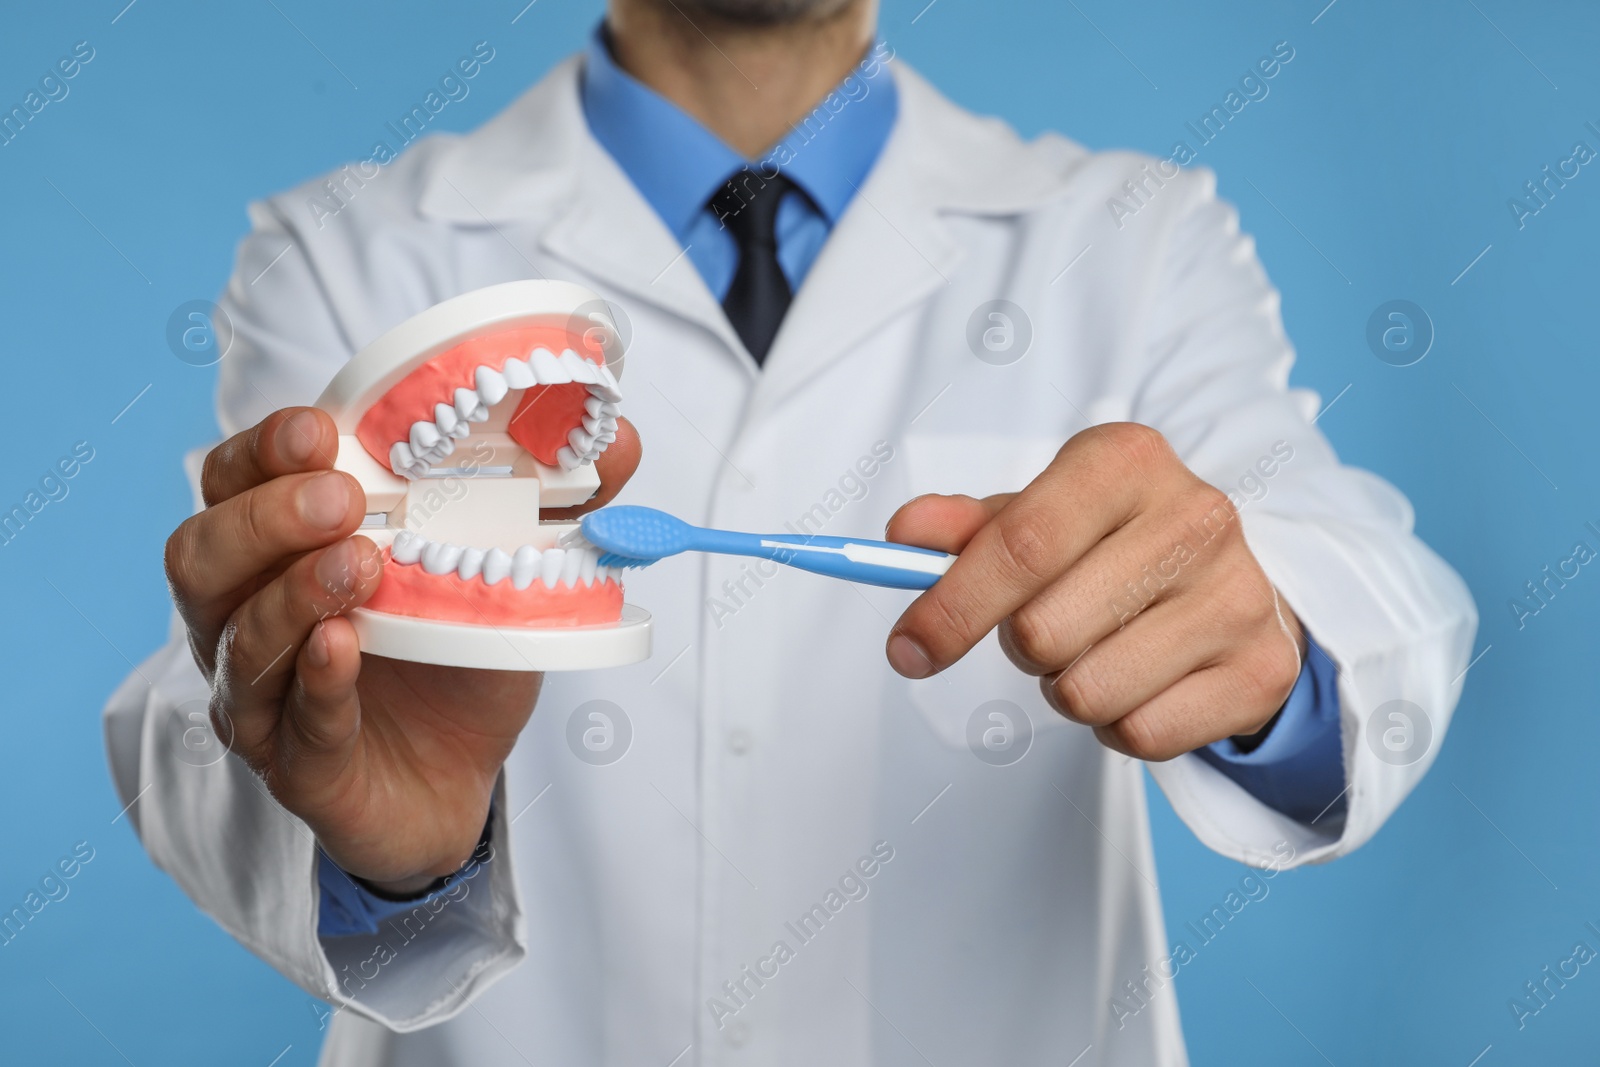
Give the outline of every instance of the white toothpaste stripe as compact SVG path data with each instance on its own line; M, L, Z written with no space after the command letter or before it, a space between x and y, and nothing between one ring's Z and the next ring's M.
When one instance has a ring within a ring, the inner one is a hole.
M822 552L844 555L851 562L943 576L955 560L955 556L938 556L875 545L852 543L842 547L797 544L788 542L761 540L761 546L794 550Z

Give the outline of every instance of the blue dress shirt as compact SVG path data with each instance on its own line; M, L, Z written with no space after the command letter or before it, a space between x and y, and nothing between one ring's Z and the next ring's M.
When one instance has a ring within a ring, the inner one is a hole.
M613 158L682 246L712 293L721 301L730 286L737 264L737 245L707 204L724 183L747 168L770 175L776 166L802 191L785 196L776 219L779 261L793 292L798 290L832 229L879 157L899 112L896 88L880 45L793 133L759 161L747 161L688 114L620 69L610 55L602 27L589 45L581 81L582 107L591 133ZM1338 814L1343 801L1344 777L1335 666L1307 635L1310 651L1296 684L1263 742L1248 752L1232 739L1199 750L1197 755L1267 805L1302 822ZM414 908L417 903L380 900L352 881L324 856L318 869L323 902L318 930L322 937L375 932L383 920Z
M1198 750L1195 754L1270 807L1303 823L1327 826L1343 817L1345 784L1336 666L1307 632L1308 653L1297 681L1271 729L1259 744L1247 752L1231 738Z
M757 161L746 160L685 112L620 69L609 55L601 30L589 45L580 91L586 120L594 137L615 160L687 252L687 256L719 302L728 293L737 264L737 242L706 204L725 182L747 168L770 176L776 167L804 193L788 195L781 201L776 221L779 261L792 291L797 291L832 229L881 153L898 113L897 91L880 46L778 145Z

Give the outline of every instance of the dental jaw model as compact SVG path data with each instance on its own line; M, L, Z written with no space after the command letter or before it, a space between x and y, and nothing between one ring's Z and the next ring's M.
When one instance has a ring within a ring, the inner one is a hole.
M364 606L348 612L365 652L418 662L501 670L585 669L634 663L649 656L649 615L623 601L622 569L599 566L597 549L560 547L560 539L578 523L540 520L541 510L582 505L600 488L594 462L616 438L621 343L606 304L582 287L562 282L519 281L477 290L441 303L399 325L357 354L341 369L316 403L333 417L340 436L336 468L354 477L366 493L367 518L360 531L384 551L382 582Z

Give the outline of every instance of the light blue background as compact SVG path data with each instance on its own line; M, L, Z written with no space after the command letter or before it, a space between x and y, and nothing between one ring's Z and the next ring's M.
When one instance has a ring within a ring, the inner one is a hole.
M1600 519L1595 346L1600 165L1591 165L1519 233L1506 199L1600 126L1600 15L1590 4L1477 0L1376 4L1366 0L1223 3L893 1L882 20L894 49L965 106L1003 115L1028 134L1053 127L1094 147L1129 146L1162 153L1276 41L1291 41L1297 57L1201 156L1256 236L1301 356L1295 379L1338 401L1320 422L1348 461L1380 471L1415 502L1419 532L1468 579L1483 612L1478 661L1438 765L1374 843L1331 867L1282 875L1179 975L1179 996L1196 1065L1558 1063L1591 1054L1600 1024L1600 967L1589 967L1519 1033L1507 1000L1600 925L1600 734L1593 649L1600 579L1589 567L1520 631L1506 603ZM245 224L244 202L357 157L475 41L487 38L499 54L438 125L463 130L483 122L582 38L600 14L597 0L538 0L513 24L523 2L137 1L99 0L8 6L0 20L0 100L9 108L76 40L89 39L99 54L0 157L0 336L12 410L0 502L9 509L76 440L89 440L97 456L0 556L6 683L0 801L0 905L9 910L75 841L90 841L97 856L0 957L0 1059L24 1064L312 1064L319 1039L314 1002L237 947L150 865L125 824L104 769L98 712L110 689L161 640L167 620L159 547L189 506L176 457L212 435L212 373L175 360L163 337L168 313L181 302L218 292ZM1174 929L1212 908L1245 872L1201 848L1152 789L1163 898ZM1408 369L1380 363L1363 340L1370 311L1393 297L1421 303L1438 329L1431 354Z

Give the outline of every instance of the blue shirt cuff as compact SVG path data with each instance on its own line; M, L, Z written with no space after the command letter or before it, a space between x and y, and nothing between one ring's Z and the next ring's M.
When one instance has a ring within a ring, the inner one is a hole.
M1308 652L1296 683L1265 740L1247 753L1229 738L1197 751L1197 755L1269 807L1306 824L1343 815L1346 787L1336 665L1307 633Z
M323 938L377 934L383 921L432 905L451 894L459 883L475 875L492 854L489 841L494 815L492 808L480 842L470 861L430 891L411 899L391 900L377 895L363 886L319 850L317 875L320 894L318 936Z

